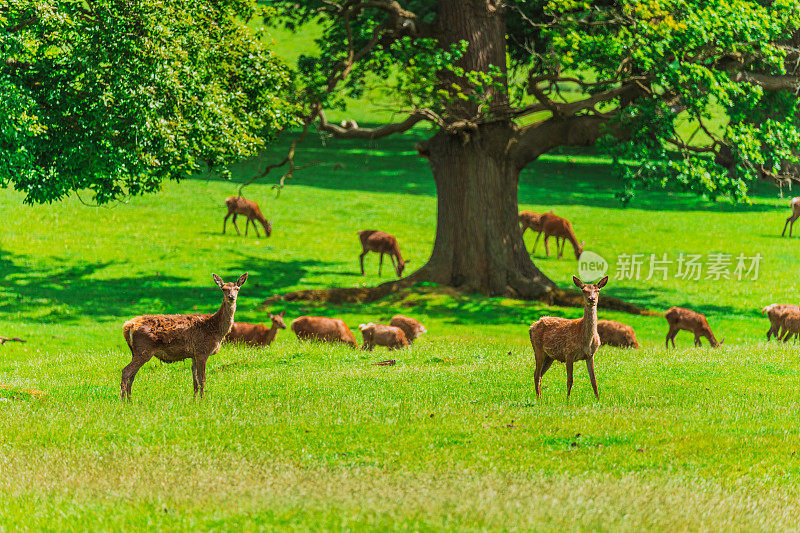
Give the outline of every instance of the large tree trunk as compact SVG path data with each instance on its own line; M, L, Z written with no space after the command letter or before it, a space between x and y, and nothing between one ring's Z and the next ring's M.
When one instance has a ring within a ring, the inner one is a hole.
M494 124L479 128L465 144L462 137L441 131L429 141L420 146L420 153L429 159L437 187L438 205L436 237L432 254L427 264L412 276L415 281L424 280L465 290L492 295L507 295L525 298L541 298L556 286L534 266L524 245L518 221L518 205L517 201L519 170L507 154L508 141L513 132L510 125Z

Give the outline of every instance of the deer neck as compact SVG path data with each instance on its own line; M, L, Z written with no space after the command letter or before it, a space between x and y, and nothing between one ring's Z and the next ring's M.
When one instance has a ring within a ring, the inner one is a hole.
M236 301L229 302L223 298L223 301L218 311L210 317L209 321L222 336L227 335L230 331L233 324L236 307Z
M590 351L593 349L592 345L595 337L597 334L597 305L593 304L585 303L584 310L584 315L582 321L582 343L584 351Z
M266 340L267 344L270 344L275 338L277 334L278 329L279 329L277 325L273 322L269 330L267 331L266 336Z

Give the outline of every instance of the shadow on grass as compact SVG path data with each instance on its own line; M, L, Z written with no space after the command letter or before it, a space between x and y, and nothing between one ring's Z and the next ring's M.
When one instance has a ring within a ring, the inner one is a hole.
M32 322L51 323L56 321L71 322L86 316L101 320L146 313L213 313L220 303L218 288L214 284L209 271L207 284L188 284L189 278L162 274L109 278L101 278L103 270L116 264L112 262L85 263L77 265L69 263L64 259L48 258L48 266L42 267L32 258L0 251L0 313L10 316L20 316ZM230 262L218 272L226 281L233 280L246 270L249 274L249 290L243 289L242 296L246 298L261 298L295 285L314 268L329 268L330 264L318 261L277 261L240 254L239 260Z
M321 165L295 173L290 183L324 189L360 191L382 193L436 196L436 188L428 163L418 155L412 146L429 135L425 130L413 130L405 134L372 141L325 139L310 135L298 149L297 162L301 164L317 161ZM523 204L552 205L581 205L611 209L626 209L614 196L622 187L612 168L611 161L594 148L563 148L555 150L529 165L521 174L519 186L519 201ZM637 191L636 197L630 204L630 208L657 211L764 212L776 210L774 206L761 204L733 204L727 201L711 202L688 192L673 190ZM267 164L281 160L295 134L289 133L259 156L232 166L231 194L237 194L239 184L260 173ZM751 192L753 198L775 199L777 195L774 186L758 183ZM276 170L258 182L264 184L275 184L283 173ZM222 180L218 176L203 175L194 179Z

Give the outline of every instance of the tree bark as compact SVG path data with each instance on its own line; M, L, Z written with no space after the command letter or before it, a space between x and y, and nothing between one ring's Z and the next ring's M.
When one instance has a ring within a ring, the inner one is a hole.
M437 188L438 203L436 236L432 254L426 265L412 275L413 281L429 281L467 291L489 294L541 299L556 286L534 266L524 244L518 222L518 182L520 169L508 154L509 141L514 133L511 124L494 124L481 127L464 142L463 138L443 130L418 148L429 160Z

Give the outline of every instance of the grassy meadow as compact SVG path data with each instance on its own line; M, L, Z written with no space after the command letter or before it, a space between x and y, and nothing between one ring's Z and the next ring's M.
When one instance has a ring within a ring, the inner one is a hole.
M800 240L779 237L789 207L773 188L759 191L750 205L713 204L683 193L643 192L627 209L618 205L608 161L587 151L546 155L523 173L519 193L520 209L551 210L571 220L580 239L610 263L612 278L604 292L658 311L680 304L704 312L724 347L695 349L689 332L678 334L678 351L663 349L666 322L659 316L632 316L600 310L600 317L621 320L635 326L642 350L599 349L596 359L601 398L595 402L583 364L577 366L572 399L566 400L564 365L554 365L544 380L543 398L536 400L528 325L544 313L578 318L582 310L497 298L462 295L425 287L372 304L336 306L302 303L261 304L269 296L297 289L378 284L376 255L367 256L367 277L359 274L357 229L377 228L396 234L410 268L423 264L431 251L437 199L429 169L412 149L418 131L373 143L310 138L298 159L324 163L298 173L277 199L270 187L277 176L246 188L245 195L258 201L274 227L272 238L221 234L225 197L237 193L237 184L213 178L167 184L161 193L98 209L73 200L47 206L24 206L18 193L0 189L4 226L0 239L0 335L24 337L29 342L0 345L0 531L156 528L170 530L409 530L781 530L797 528L800 466L797 416L800 357L796 344L767 344L761 307L772 302L796 302ZM287 320L305 313L340 316L356 331L362 321L386 320L397 311L419 317L430 330L390 368L370 365L388 354L298 343L290 331L282 331L268 350L226 346L209 361L206 401L192 402L190 364L149 362L137 376L131 405L118 401L120 370L131 359L120 328L126 319L141 313L213 312L221 300L210 273L232 280L246 270L250 277L240 293L237 320L266 322L266 313L287 310ZM680 280L671 265L669 279L613 279L620 254L652 254L676 260L679 254L762 254L758 280ZM545 258L540 244L534 260L565 289L578 265L569 249L563 259ZM235 180L246 179L285 150L285 140L260 158L235 167Z

